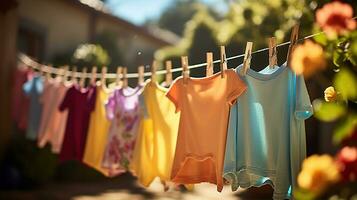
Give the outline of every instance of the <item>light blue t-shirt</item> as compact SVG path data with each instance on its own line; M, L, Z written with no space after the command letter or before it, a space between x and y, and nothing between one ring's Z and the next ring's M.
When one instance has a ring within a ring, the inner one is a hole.
M41 117L42 110L42 106L39 99L43 91L43 78L40 76L35 76L34 78L28 81L23 85L23 89L25 93L30 99L29 112L28 121L28 125L26 135L27 138L32 140L36 140L38 134Z
M282 66L275 69L264 68L260 73L249 68L245 76L240 74L242 66L237 67L236 72L245 82L247 86L247 90L237 101L231 108L227 138L224 166L224 178L228 180L232 185L232 191L240 187L246 188L252 186L260 186L266 184L270 184L274 189L273 199L281 199L290 198L291 192L291 187L294 188L296 181L296 177L300 169L301 163L306 154L306 145L304 120L310 117L313 111L303 77L295 74L290 68L283 64Z

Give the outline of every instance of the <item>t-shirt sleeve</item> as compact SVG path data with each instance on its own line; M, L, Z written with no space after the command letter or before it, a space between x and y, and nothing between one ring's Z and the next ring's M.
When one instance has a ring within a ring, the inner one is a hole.
M173 82L173 83L166 94L166 95L174 104L176 109L175 111L176 113L181 110L179 101L180 97L180 84L182 83L178 81L181 79L177 79L177 80Z
M26 96L29 96L31 92L31 90L33 83L33 79L32 79L28 81L23 85L23 91Z
M296 85L296 99L295 116L297 119L304 120L308 118L313 114L313 110L309 96L305 83L303 76L299 75L301 76L297 76Z
M111 95L108 99L107 103L105 105L107 118L110 120L113 120L114 119L115 111L116 102L115 99L115 93L114 91L113 95Z
M89 109L90 112L94 111L95 107L97 92L97 88L92 88L91 91L89 98L90 98L89 101L89 105L88 103Z
M59 107L60 112L61 111L64 111L65 109L69 108L71 101L71 96L72 98L71 92L72 90L70 89L68 90L67 91Z
M227 73L228 83L228 87L227 100L229 104L229 105L233 105L236 101L236 100L247 88L247 87L243 80L233 71L231 73Z
M143 94L139 95L139 108L141 109L144 119L148 119L149 117L149 116L145 100L145 93L141 93Z

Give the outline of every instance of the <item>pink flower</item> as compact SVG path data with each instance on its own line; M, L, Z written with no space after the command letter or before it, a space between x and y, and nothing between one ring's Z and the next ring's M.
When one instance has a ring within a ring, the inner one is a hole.
M337 35L345 34L347 32L356 28L356 22L353 18L352 20L353 15L353 11L352 7L348 4L342 3L338 1L334 1L325 5L320 9L317 10L316 15L316 20L318 24L326 33L328 37L332 38Z
M118 163L121 158L120 151L119 153L119 148L120 142L117 137L113 136L111 141L109 145L109 152L108 152L110 160L112 160L113 163Z
M337 156L337 160L339 168L340 173L343 181L348 182L352 182L357 181L357 148L355 147L351 147L345 146L347 147L342 148L338 154Z

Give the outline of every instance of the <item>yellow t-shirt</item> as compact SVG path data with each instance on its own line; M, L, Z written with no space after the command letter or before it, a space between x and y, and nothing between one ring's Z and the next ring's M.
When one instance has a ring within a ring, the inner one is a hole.
M107 144L107 137L110 125L110 121L107 119L106 115L105 104L108 99L109 94L103 86L99 85L96 89L96 99L95 108L90 117L90 121L87 135L86 144L83 158L83 162L89 166L94 168L108 177L108 170L102 168L102 163L106 142Z
M165 95L168 90L157 83L149 81L146 85L140 100L141 106L144 111L144 116L140 124L139 130L134 152L133 159L131 163L131 168L138 178L139 182L145 186L149 186L155 177L159 177L163 181L169 181L175 151L179 120L179 113L175 113L175 106Z

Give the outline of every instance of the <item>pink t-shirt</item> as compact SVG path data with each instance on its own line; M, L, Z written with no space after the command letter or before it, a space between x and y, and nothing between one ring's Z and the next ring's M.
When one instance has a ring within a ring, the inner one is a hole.
M68 89L60 80L56 79L50 79L45 81L44 90L40 98L40 101L42 105L42 114L38 138L38 147L44 147L47 143L51 143L51 148L53 153L59 153L62 144L65 128L68 111L60 112L58 108L65 94Z

